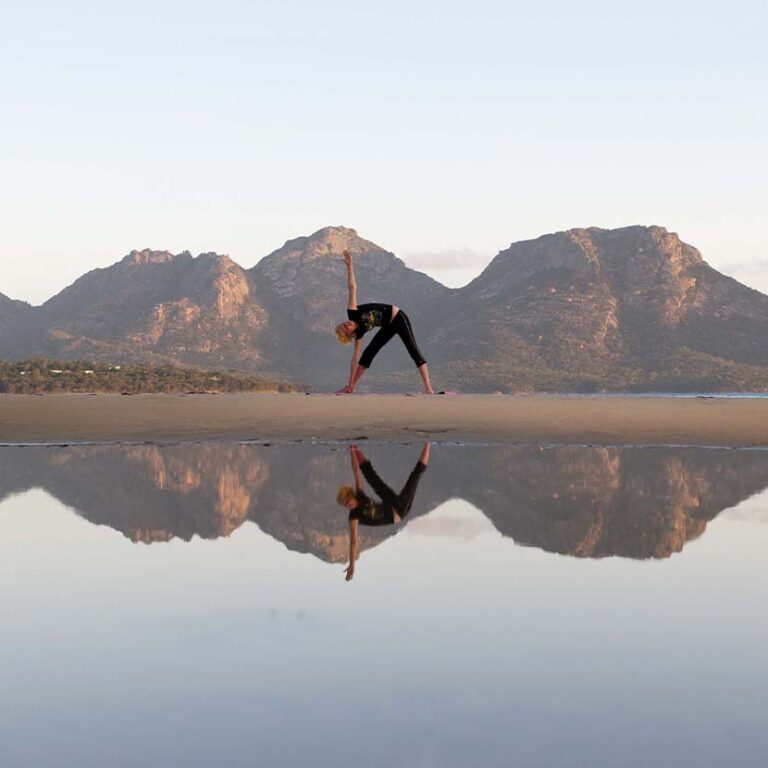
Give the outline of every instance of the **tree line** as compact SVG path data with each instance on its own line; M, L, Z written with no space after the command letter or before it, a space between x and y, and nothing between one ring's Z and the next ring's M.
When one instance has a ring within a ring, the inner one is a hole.
M296 392L295 386L276 378L254 376L233 370L207 370L167 365L133 364L116 364L83 360L66 361L37 358L15 362L0 362L0 393L18 394L71 393L117 393L128 394L151 393L213 393L236 392Z

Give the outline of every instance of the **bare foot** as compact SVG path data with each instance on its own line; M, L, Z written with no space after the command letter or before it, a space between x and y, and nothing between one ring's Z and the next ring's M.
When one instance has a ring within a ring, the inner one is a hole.
M424 394L432 395L435 394L433 389L431 387L424 390Z

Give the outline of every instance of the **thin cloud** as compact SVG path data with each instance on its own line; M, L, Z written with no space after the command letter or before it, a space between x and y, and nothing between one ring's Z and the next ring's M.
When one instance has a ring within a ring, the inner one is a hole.
M403 259L407 265L413 268L423 270L474 270L478 272L487 265L490 260L488 256L482 255L468 248L457 248L432 251L421 251L404 254Z

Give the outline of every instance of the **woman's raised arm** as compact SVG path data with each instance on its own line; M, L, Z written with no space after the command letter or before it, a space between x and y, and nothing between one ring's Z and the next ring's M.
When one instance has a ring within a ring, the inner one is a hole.
M349 295L348 298L348 309L357 309L357 295L353 264L351 253L346 248L343 252L343 257L347 268L348 286Z
M355 519L349 521L349 564L345 571L345 580L349 581L353 578L355 569L355 562L359 555L358 535L359 521Z

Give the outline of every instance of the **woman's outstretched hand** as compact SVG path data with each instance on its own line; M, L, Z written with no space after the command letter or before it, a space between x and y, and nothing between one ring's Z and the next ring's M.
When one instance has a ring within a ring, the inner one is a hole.
M350 455L359 463L366 462L366 457L356 444L350 444L349 449Z
M343 258L346 264L348 265L352 265L352 257L350 252L347 248L343 252Z

